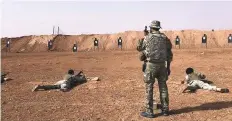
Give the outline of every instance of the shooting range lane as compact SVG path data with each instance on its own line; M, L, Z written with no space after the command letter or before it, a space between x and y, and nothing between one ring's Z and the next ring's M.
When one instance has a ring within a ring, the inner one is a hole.
M143 76L141 70L142 63L138 59L138 51L117 51L103 52L78 52L78 54L73 54L73 52L63 52L23 53L11 53L6 57L2 56L2 67L3 71L11 72L8 76L14 79L7 82L2 85L2 96L1 100L2 104L2 121L8 121L21 120L25 121L30 120L41 120L41 116L45 120L137 120L142 121L148 120L141 117L139 113L144 105L144 87ZM232 119L232 115L230 115L232 111L232 93L226 94L200 90L195 94L182 94L181 92L184 86L176 84L183 80L186 67L191 66L202 72L217 85L221 87L226 87L232 90L232 73L227 73L232 71L232 48L222 49L218 48L216 49L178 49L174 50L174 59L171 68L172 72L168 84L170 100L170 109L175 110L177 114L172 115L168 117L161 116L155 119L158 121L167 120L207 120L217 120L228 121ZM92 81L76 87L67 93L53 90L49 91L31 92L32 87L39 83L46 84L50 84L62 79L64 75L69 68L73 68L76 72L82 69L86 75L95 76L100 77L101 81ZM157 81L155 84L154 93L157 100L158 92ZM188 102L191 98L191 103ZM201 42L201 36L199 41Z

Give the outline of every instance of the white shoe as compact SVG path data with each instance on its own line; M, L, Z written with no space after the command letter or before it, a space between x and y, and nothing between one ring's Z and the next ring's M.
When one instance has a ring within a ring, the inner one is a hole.
M99 77L87 77L87 80L90 81L99 81Z
M37 86L35 86L32 90L32 92L37 91L39 86L38 84Z

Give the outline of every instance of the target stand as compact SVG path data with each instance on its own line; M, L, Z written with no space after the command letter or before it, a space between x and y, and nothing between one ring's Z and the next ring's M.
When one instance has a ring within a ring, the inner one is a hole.
M49 40L48 43L48 50L51 50L53 46L53 44L51 40Z
M94 44L94 51L97 49L99 52L99 48L98 44L99 46L99 42L95 37Z
M122 50L122 41L121 37L119 37L118 42L118 48Z
M205 34L202 38L202 42L201 46L207 48L207 36Z
M178 36L177 37L175 40L175 48L177 48L177 45L180 50L180 40Z
M10 52L10 40L7 40L6 47L6 52Z
M73 52L77 52L77 44L74 44L73 47Z
M228 38L228 46L231 47L232 47L232 35L230 34Z
M7 40L6 45L6 55L7 57L7 52L10 52L10 40Z

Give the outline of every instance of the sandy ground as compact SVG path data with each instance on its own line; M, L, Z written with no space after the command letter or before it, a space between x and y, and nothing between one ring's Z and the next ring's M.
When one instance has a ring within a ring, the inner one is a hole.
M1 109L2 107L1 117L2 121L45 121L49 120L56 121L88 120L95 121L128 121L132 120L141 121L149 120L138 115L143 109L145 98L145 91L141 67L142 62L138 61L138 52L134 51L116 51L114 52L80 52L76 53L66 52L28 53L11 53L6 56L2 52L2 70L11 73L7 75L13 79L1 85ZM185 86L178 84L184 77L185 68L192 66L197 70L205 73L207 77L220 87L228 87L232 92L232 49L214 49L208 50L204 49L187 50L174 50L174 59L171 66L172 72L168 82L171 115L167 117L161 116L156 117L154 120L159 121L167 120L180 121L232 121L232 93L225 94L200 90L193 94L183 94L181 92ZM61 79L69 68L73 68L77 71L83 69L85 74L91 76L99 76L102 81L92 81L78 86L69 92L64 93L56 90L48 91L31 92L31 89L37 84L51 84ZM157 82L154 87L155 89L155 99L159 100L159 95L157 86Z

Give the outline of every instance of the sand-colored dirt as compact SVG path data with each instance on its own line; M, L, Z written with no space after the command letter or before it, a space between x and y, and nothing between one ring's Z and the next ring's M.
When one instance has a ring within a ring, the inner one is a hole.
M99 50L118 50L117 41L118 37L122 37L123 41L123 49L126 50L132 50L136 49L137 41L143 37L143 32L135 31L125 31L127 32L113 34L81 35L58 35L56 36L52 35L30 36L25 36L16 38L12 38L11 51L12 52L46 52L47 50L47 44L49 40L52 40L54 44L52 51L72 51L73 44L77 43L78 47L78 51L88 51L93 50L93 41L95 37L99 39ZM211 31L188 30L183 30L185 31L163 31L170 39L174 46L174 41L177 35L180 37L181 44L181 48L200 48L205 46L201 46L201 39L204 33L207 34L208 40L208 48L221 48L228 47L228 37L232 32L232 30L217 30L213 32ZM1 49L2 51L6 51L6 40L10 38L2 38L1 45L2 43Z
M90 121L149 121L138 114L143 110L145 95L145 90L141 68L142 62L139 61L137 51L111 51L109 52L84 52L74 53L70 52L20 53L10 53L6 56L2 53L2 70L6 72L10 72L9 76L14 80L8 81L1 85L1 120L4 121ZM185 68L191 66L202 72L219 87L224 87L229 88L232 92L232 49L228 48L219 48L215 49L179 49L174 50L174 58L171 67L172 72L167 83L169 90L171 115L167 117L159 116L153 120L160 121L232 121L232 93L224 94L209 91L199 90L194 94L184 94L180 92L186 87L179 84L184 78ZM71 91L66 93L54 90L50 91L31 92L31 89L37 84L52 84L61 79L66 71L71 68L78 70L83 69L85 74L91 76L99 76L102 81L94 81L83 84L76 87ZM154 87L156 102L159 98L157 81Z

